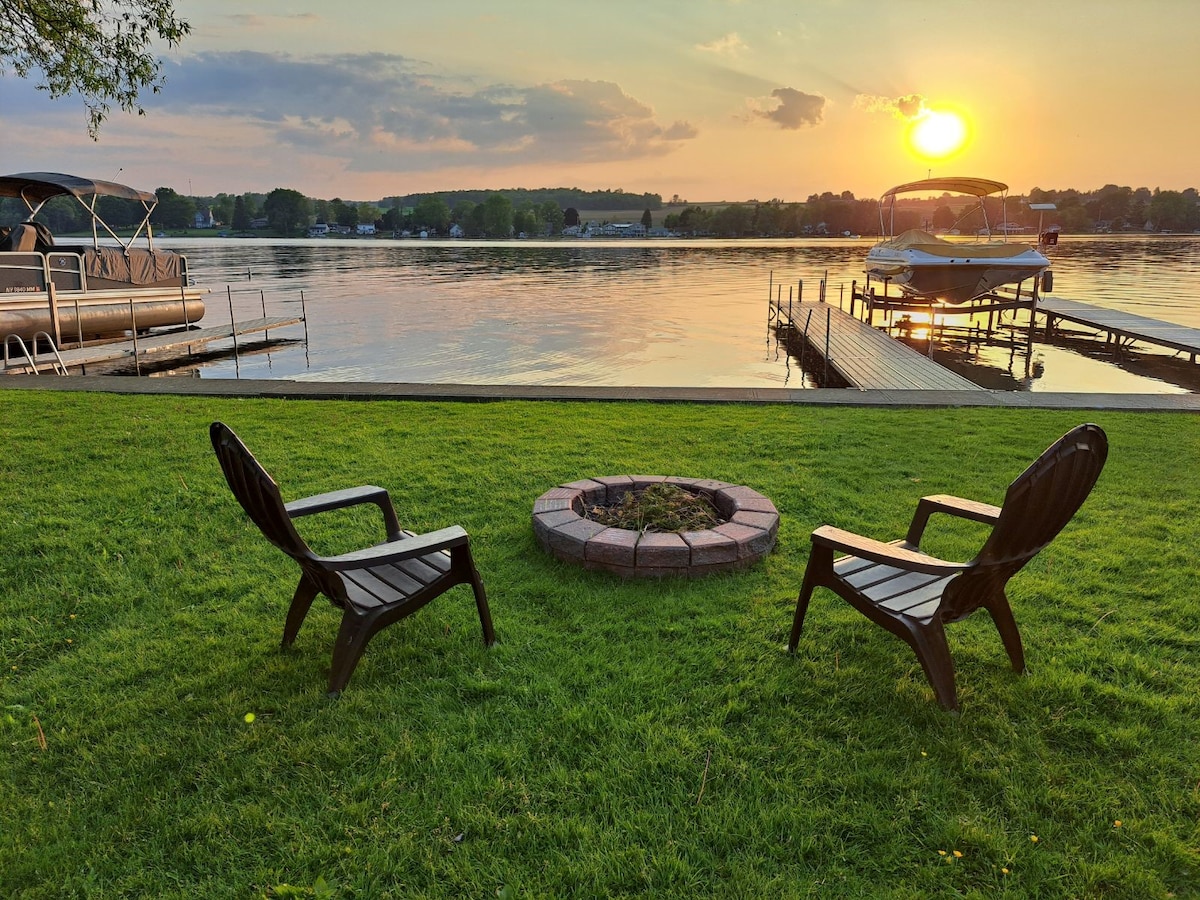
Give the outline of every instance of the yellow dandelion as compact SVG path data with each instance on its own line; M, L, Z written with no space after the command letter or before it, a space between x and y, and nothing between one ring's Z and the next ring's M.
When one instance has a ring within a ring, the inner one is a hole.
M1006 874L1004 875L1010 874L1010 870L1006 867L1002 867L1001 870L1002 874Z
M70 614L69 617L72 621L73 620L76 618L76 615L74 614Z
M1034 843L1038 842L1039 841L1039 837L1035 834L1031 834L1030 837L1030 841Z
M73 639L66 639L66 643L68 644L72 644L73 643Z
M958 850L954 850L952 855L956 858L960 858L964 857L962 852Z
M922 757L927 757L927 752L923 750L921 751L920 752Z
M1118 828L1122 827L1122 820L1118 819L1114 821L1113 826L1114 828Z
M253 712L247 712L244 717L244 721L248 724L253 723L256 717Z
M940 849L937 851L939 855L943 857L947 855L946 851Z

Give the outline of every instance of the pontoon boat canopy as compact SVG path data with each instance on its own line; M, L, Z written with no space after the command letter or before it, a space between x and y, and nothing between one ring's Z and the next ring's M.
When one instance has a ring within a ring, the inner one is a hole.
M979 197L1007 191L1008 185L987 179L968 177L944 177L942 178L930 178L893 187L884 194L882 198L887 198L899 193L919 191L949 191L968 194Z
M99 247L99 229L101 228L128 251L144 230L149 249L153 250L153 234L149 219L157 204L157 195L113 182L93 180L59 173L34 172L0 177L0 197L20 198L29 210L28 218L32 220L48 200L60 196L71 196L87 211L91 218L94 246ZM101 217L96 207L101 195L140 202L143 209L142 220L128 240L121 239Z
M60 173L32 172L0 177L0 197L20 198L33 208L56 196L69 195L81 200L86 197L99 196L110 196L138 201L152 206L157 203L156 195L113 182L93 180Z

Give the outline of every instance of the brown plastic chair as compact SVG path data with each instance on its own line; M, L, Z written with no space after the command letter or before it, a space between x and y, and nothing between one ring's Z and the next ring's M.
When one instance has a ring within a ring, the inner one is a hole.
M1060 438L1009 486L1002 507L941 495L921 498L905 540L883 543L826 525L812 533L812 550L798 599L788 650L796 649L813 589L821 585L832 590L873 621L909 643L915 651L942 707L958 709L953 665L943 625L960 620L983 606L996 624L1015 672L1025 670L1021 639L1004 589L1007 582L1060 532L1087 498L1105 463L1108 450L1106 434L1096 425L1085 423ZM966 563L948 562L922 553L919 547L929 516L938 511L993 526L978 556ZM849 554L835 559L834 552Z
M302 573L286 618L282 646L292 645L315 596L320 592L344 612L334 649L327 691L336 695L344 689L369 641L380 630L412 613L457 584L471 584L487 647L496 641L483 583L474 565L466 532L456 525L423 535L401 530L387 490L371 485L341 490L283 503L278 486L228 425L214 421L209 434L229 487L246 512L270 542L298 563ZM294 518L364 503L376 504L382 512L387 540L373 547L331 557L315 555L296 531Z

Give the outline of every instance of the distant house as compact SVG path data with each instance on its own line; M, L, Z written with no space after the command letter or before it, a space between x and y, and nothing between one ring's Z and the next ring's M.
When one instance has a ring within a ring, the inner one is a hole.
M320 237L327 236L330 232L330 228L327 223L319 222L308 227L308 237Z
M464 232L460 225L454 222L449 229L449 236L452 238L461 238L464 236Z
M196 228L202 229L215 227L215 223L211 208L205 207L196 211L194 219Z
M361 236L371 236L375 235L376 231L375 225L372 223L359 223L357 226L357 234Z
M646 233L646 228L641 222L635 223L605 223L597 229L593 229L592 233L600 236L611 237L644 237Z

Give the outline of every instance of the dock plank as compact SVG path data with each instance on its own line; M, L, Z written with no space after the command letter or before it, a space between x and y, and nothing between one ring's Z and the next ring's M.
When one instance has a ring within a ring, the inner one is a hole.
M1034 312L1045 316L1047 330L1051 329L1055 319L1061 319L1131 340L1140 340L1190 354L1194 360L1200 352L1200 329L1171 323L1120 310L1096 306L1085 302L1052 296L1040 298Z
M965 378L944 368L906 345L838 308L822 302L803 302L778 311L780 324L786 326L790 323L795 334L803 336L807 325L807 341L818 355L824 357L828 330L828 365L848 384L861 390L935 390L980 391L984 389Z
M223 325L152 333L133 339L59 351L58 357L67 368L77 368L135 358L141 361L175 353L190 353L214 341L228 339L243 335L274 330L303 322L303 317L261 317ZM17 355L8 359L2 368L5 373L19 374L31 372L28 361ZM57 360L53 354L43 352L33 357L37 368L42 371L52 370Z

